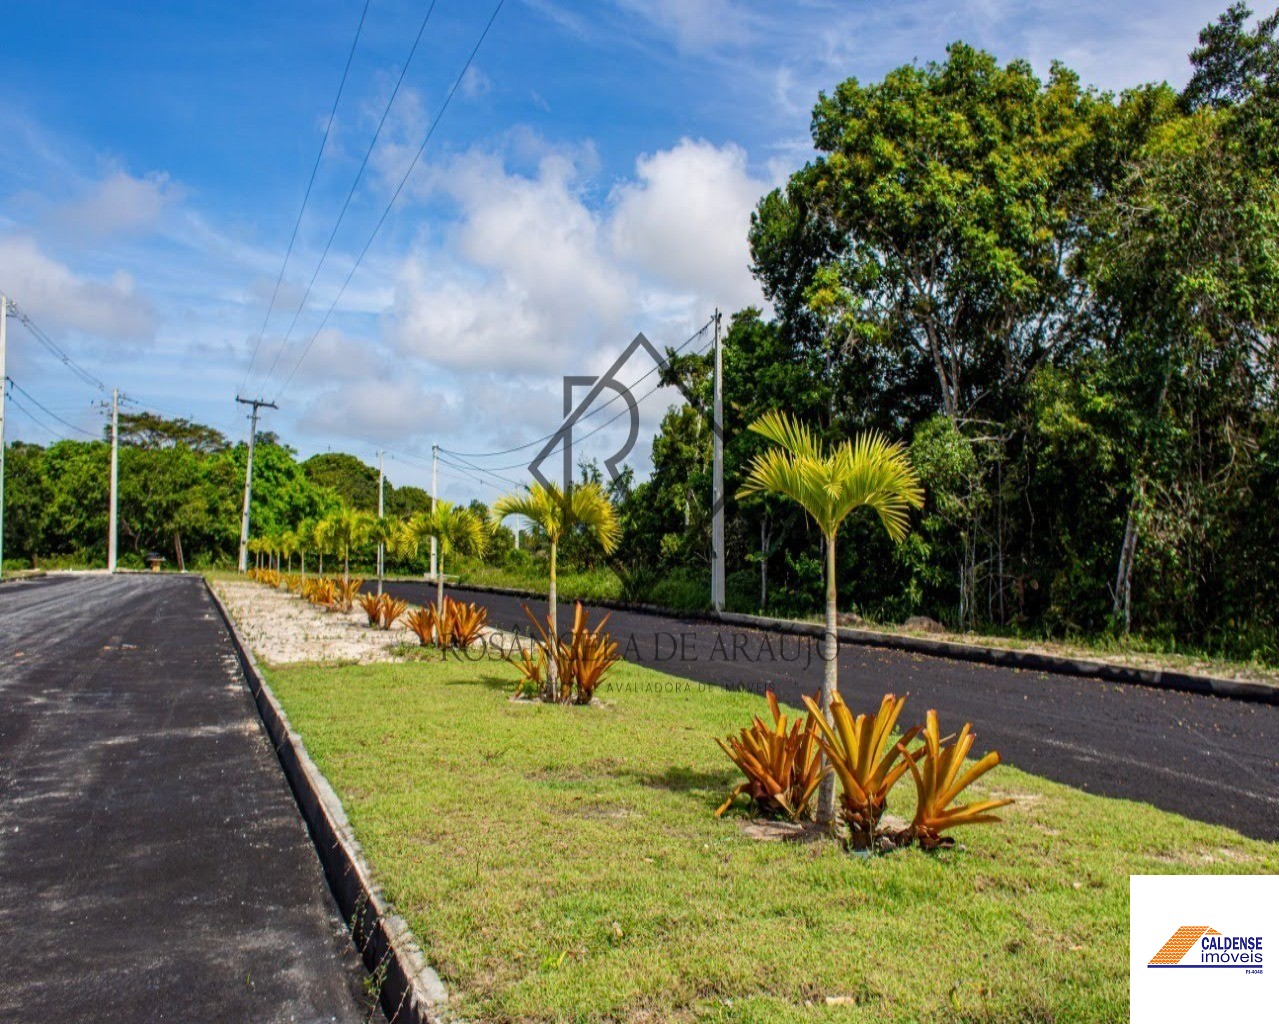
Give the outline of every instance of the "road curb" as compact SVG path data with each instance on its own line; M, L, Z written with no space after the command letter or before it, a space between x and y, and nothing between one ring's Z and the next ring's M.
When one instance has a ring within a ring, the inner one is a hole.
M838 632L841 643L890 649L923 655L1021 670L1097 679L1106 682L1205 695L1246 702L1279 705L1279 686L1256 681L1231 679L1170 670L1146 669L1086 658L1077 658L946 640L939 640L840 626ZM723 624L803 636L822 637L825 629L821 624L738 613L672 609L648 604L602 599L585 602L595 607ZM456 588L544 601L547 595L520 589L458 582ZM422 582L414 580L399 580L395 582ZM577 599L561 598L566 603Z
M206 578L203 583L228 630L242 670L260 716L310 834L334 898L363 961L372 976L381 979L379 1002L389 1024L441 1024L446 1018L448 995L441 979L427 961L405 921L393 911L377 885L337 794L311 759L300 736L293 729L229 612Z

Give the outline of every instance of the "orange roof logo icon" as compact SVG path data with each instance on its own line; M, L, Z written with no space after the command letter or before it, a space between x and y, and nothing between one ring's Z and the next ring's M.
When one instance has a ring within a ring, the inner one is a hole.
M1172 965L1179 964L1189 950L1205 935L1218 935L1222 934L1209 926L1182 926L1171 936L1150 961L1150 965Z

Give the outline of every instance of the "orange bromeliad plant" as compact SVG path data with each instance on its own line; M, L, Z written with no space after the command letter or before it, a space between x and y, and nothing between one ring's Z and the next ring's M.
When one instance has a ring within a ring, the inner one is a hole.
M433 607L429 605L409 613L405 619L407 627L419 638L421 646L429 646L433 641L435 626L435 617Z
M941 837L941 832L959 825L1001 821L991 811L1013 803L1011 799L988 800L952 807L952 803L964 789L1000 763L1000 755L995 750L988 753L961 775L961 770L975 739L970 723L965 723L953 744L944 747L936 711L929 709L922 733L923 747L911 754L899 745L916 785L918 804L910 832L924 850L934 849L952 842L949 837Z
M389 630L406 610L408 606L406 601L393 598L388 594L383 593L381 602L379 625L382 630Z
M358 602L368 618L368 625L373 628L380 624L382 613L382 599L380 595L370 594L363 594L359 596Z
M750 727L742 729L739 737L717 738L718 744L747 777L747 781L736 786L716 812L717 818L726 812L738 795L746 793L761 813L771 816L784 815L793 821L804 816L820 784L830 770L822 767L817 730L818 717L811 712L804 718L797 717L792 725L781 711L775 695L771 689L766 695L773 719L773 726L769 726L757 715Z

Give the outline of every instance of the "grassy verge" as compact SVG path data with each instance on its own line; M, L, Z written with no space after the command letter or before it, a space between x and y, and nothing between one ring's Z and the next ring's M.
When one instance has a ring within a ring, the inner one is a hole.
M270 680L314 758L338 791L377 875L454 994L456 1013L475 1021L1118 1021L1128 1019L1127 889L1129 873L1279 871L1279 847L1129 802L1102 799L1004 767L986 776L986 791L1016 796L1003 824L972 828L958 837L967 847L931 856L914 850L868 861L851 857L826 841L803 846L750 839L740 817L711 815L736 776L714 742L761 709L760 698L710 689L627 664L619 666L599 708L550 707L509 701L513 671L503 663L451 661L357 667L313 666L270 669ZM908 782L894 790L891 811L909 817L914 799Z

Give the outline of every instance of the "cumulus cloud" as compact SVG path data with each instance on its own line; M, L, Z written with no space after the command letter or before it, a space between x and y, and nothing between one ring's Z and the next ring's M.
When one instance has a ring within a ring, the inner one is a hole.
M760 300L759 289L749 273L750 255L747 235L751 211L768 185L749 174L745 150L730 144L720 148L704 141L683 140L673 148L639 158L636 180L614 189L610 231L616 257L670 288L716 297L721 305L734 309Z
M119 271L108 278L92 278L76 274L66 265L45 254L33 239L23 236L0 237L0 277L25 310L48 331L76 330L86 334L132 341L149 340L155 333L156 317L150 303L137 292L133 278Z
M182 198L182 190L164 173L151 173L139 179L120 169L93 184L84 194L57 209L55 217L60 226L84 234L100 237L112 235L144 233L158 227L167 209Z
M535 170L524 175L509 169L503 154L474 151L458 156L432 178L434 188L451 198L458 214L443 246L416 250L402 263L390 320L397 347L406 354L455 370L489 369L557 374L574 369L583 373L656 321L677 330L717 304L731 309L761 299L750 273L746 233L751 209L768 184L751 176L743 150L685 139L672 148L640 158L633 178L612 189L602 203L590 203L586 177L595 155L585 150L541 149ZM525 155L539 150L526 142L517 147Z

